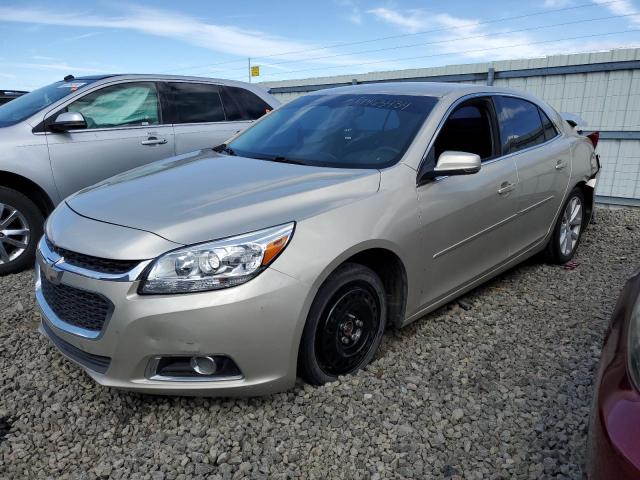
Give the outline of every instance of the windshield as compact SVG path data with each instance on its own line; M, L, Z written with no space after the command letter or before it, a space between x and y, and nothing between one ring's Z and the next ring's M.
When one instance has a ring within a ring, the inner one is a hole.
M329 95L312 95L301 97L272 112L254 126L241 134L228 145L227 151L240 156L312 165L345 168L382 168L398 163L438 100L434 97L378 94L352 95Z
M71 93L96 80L79 79L67 82L63 81L57 82L33 91L27 94L21 96L12 101L0 106L0 127L5 127L13 125L26 119L32 115L56 102Z

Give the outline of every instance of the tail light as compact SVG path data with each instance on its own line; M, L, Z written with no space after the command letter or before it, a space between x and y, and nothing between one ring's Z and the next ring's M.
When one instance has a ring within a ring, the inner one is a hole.
M600 137L600 133L599 130L588 135L587 136L593 145L594 149L596 148Z

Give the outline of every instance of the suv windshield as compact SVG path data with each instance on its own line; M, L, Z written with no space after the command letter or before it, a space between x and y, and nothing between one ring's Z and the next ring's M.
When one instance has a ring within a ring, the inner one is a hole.
M420 128L438 100L434 97L380 94L355 95L351 94L304 95L272 112L254 126L237 137L228 146L235 155L284 162L343 168L383 168L397 163L404 154Z
M33 91L17 98L0 107L0 127L5 127L13 125L26 119L32 115L56 102L71 93L96 80L94 79L79 79L71 81L60 81Z

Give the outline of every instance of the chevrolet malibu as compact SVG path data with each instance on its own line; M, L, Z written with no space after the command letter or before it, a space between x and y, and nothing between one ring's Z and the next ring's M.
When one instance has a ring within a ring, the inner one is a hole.
M312 384L322 384L365 367L375 355L385 329L404 326L534 254L544 252L551 261L561 263L572 258L591 215L599 164L594 149L598 136L582 137L547 104L527 94L483 86L424 83L390 83L323 90L297 99L263 117L250 128L215 148L177 156L115 176L68 198L51 214L38 247L36 297L43 314L41 330L64 355L84 368L101 385L154 393L213 395L254 395L287 389L299 375Z

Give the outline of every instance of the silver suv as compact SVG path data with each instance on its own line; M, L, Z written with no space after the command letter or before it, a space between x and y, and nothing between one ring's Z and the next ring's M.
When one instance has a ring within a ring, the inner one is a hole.
M598 139L579 136L552 108L530 95L491 87L407 82L328 89L296 99L265 116L220 148L161 161L117 176L67 198L49 218L38 251L37 301L43 313L42 330L63 354L84 367L99 384L156 393L233 395L265 393L291 387L298 374L315 385L361 369L374 357L386 326L401 327L542 250L552 261L562 263L572 258L591 215L598 165L594 149Z
M137 75L113 75L76 78L72 76L22 96L0 107L0 275L33 265L36 243L42 233L43 220L62 199L80 189L116 174L160 159L218 145L279 104L277 100L261 89L245 83L192 77Z

